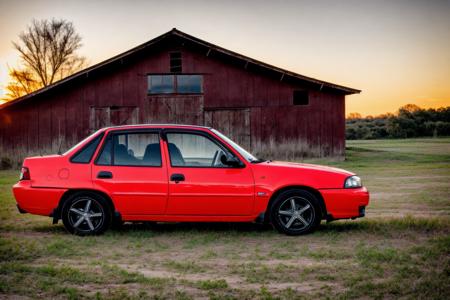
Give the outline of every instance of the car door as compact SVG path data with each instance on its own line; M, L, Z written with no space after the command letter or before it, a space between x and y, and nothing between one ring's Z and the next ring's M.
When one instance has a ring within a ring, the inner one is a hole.
M94 185L108 192L112 197L116 210L120 212L123 216L127 215L131 216L148 215L160 215L165 213L168 194L168 182L167 169L165 165L161 149L160 135L158 130L136 130L129 131L113 131L109 133L96 159L92 169L92 177Z
M223 165L220 160L220 155L236 156L213 136L204 131L174 130L164 130L164 136L169 178L169 194L167 210L167 215L227 216L243 216L252 214L254 203L254 181L251 169L244 164L234 167Z

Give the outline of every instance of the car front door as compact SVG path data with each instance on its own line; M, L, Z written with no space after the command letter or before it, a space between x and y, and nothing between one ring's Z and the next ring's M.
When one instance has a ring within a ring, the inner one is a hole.
M159 131L155 130L136 130L130 131L113 131L108 134L93 165L92 172L93 183L110 194L113 200L116 210L129 219L134 217L138 219L140 215L161 215L165 213L168 194L168 178L167 171L162 154Z
M184 131L169 130L164 131L165 149L168 155L169 197L166 215L226 216L243 216L252 214L254 203L254 181L251 169L243 164L239 166L228 166L223 164L220 159L222 155L236 156L219 141L205 131L186 130Z

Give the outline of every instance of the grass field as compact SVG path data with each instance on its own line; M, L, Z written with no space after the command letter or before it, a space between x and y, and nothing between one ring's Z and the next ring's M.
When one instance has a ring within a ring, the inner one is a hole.
M318 231L311 235L296 237L280 235L270 228L252 224L160 224L151 229L139 224L126 224L122 230L109 231L103 236L81 238L67 234L61 224L53 226L49 218L18 214L11 192L11 186L17 179L17 171L0 171L0 298L60 298L133 299L137 298L176 299L207 298L216 299L271 299L276 298L289 299L317 297L326 298L408 298L449 299L450 292L450 139L413 139L385 141L348 141L347 160L340 162L319 162L352 170L361 175L372 196L366 218L352 221L339 221L321 225Z

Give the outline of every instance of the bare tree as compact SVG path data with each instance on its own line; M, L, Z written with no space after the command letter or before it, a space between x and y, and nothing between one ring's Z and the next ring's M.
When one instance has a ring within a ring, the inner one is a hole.
M20 57L22 61L22 66L17 69L10 69L9 74L11 78L11 82L6 86L8 99L13 99L29 93L35 90L49 85L80 70L85 67L86 61L84 57L77 55L77 50L82 46L81 41L81 37L76 32L73 23L65 20L51 19L53 20L33 20L31 25L23 32L19 36L19 42L13 42L14 48L20 52Z
M20 97L25 94L29 94L43 86L37 81L33 78L33 74L29 71L25 70L13 69L9 68L9 75L14 81L9 82L7 86L7 93L6 95L7 99L14 99Z

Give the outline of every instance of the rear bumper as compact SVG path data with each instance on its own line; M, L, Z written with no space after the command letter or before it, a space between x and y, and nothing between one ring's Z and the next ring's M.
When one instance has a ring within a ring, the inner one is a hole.
M320 191L323 197L329 218L333 219L356 218L365 216L365 208L369 203L369 194L368 190L364 187L360 188L350 189L324 189Z
M55 208L58 206L59 201L66 190L67 189L43 188L35 188L31 187L31 182L27 180L17 182L13 187L13 193L17 203L18 208L21 213L27 212L28 213L47 216L50 216Z

